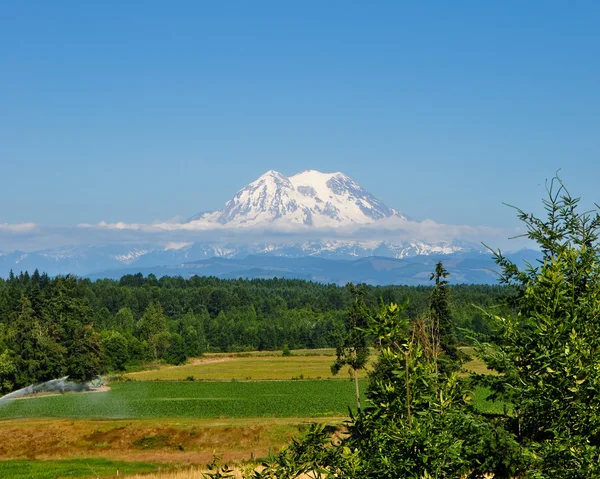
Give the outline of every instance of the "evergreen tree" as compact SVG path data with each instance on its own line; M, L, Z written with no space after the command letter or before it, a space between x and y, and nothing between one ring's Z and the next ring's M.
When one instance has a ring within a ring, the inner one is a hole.
M336 360L331 366L331 371L334 376L345 366L349 366L353 377L358 411L361 409L359 385L358 380L358 371L364 368L368 362L369 354L367 332L369 325L370 314L364 302L364 290L360 287L355 287L351 282L348 286L348 288L354 296L354 300L348 312L346 323L347 329L344 336L341 340L336 349Z
M67 372L70 379L77 381L85 382L95 378L103 372L104 366L102 361L103 353L101 343L100 334L93 330L92 325L80 325L73 330L73 336L68 343L68 355L66 360Z
M88 381L101 373L103 368L102 363L102 353L99 334L93 328L93 314L86 297L83 284L70 274L64 277L57 277L54 282L46 313L46 322L54 327L60 343L66 350L67 354L65 360L66 374L72 379L78 381Z
M15 383L15 374L17 370L15 362L10 353L9 349L0 350L0 396L12 391Z
M449 283L447 279L450 273L445 269L441 261L436 264L435 270L431 275L430 280L434 280L435 285L430 295L429 303L431 338L436 354L436 358L439 358L440 371L444 373L457 370L460 366L461 356L457 347L456 324L450 306L450 292ZM438 355L437 352L444 353L444 356Z
M168 349L165 354L164 358L168 363L177 365L185 362L187 358L184 342L182 338L179 334L173 333L170 338L170 344Z
M15 358L14 387L19 388L32 384L58 378L64 376L67 370L65 360L67 353L67 348L56 341L51 335L51 331L40 318L36 317L30 302L26 297L22 297L20 303L20 310L9 331L9 347L14 353Z

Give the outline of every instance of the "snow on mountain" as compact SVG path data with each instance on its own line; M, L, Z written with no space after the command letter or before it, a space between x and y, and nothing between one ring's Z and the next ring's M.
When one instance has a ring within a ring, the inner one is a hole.
M275 171L269 171L242 189L220 210L210 213L201 213L190 219L187 225L204 230L230 228L226 240L203 240L188 235L182 239L152 240L138 244L115 243L68 246L25 253L20 251L0 255L0 276L8 274L9 270L21 271L38 269L53 274L73 273L81 275L111 269L182 265L191 262L213 258L244 259L255 255L282 258L311 257L329 259L358 259L373 256L400 259L418 256L482 253L482 249L476 245L455 241L426 242L419 238L388 240L377 235L379 224L385 230L389 222L377 223L381 220L391 219L393 224L409 230L417 224L398 211L385 205L343 173L326 173L311 170L287 177ZM244 226L285 233L280 235L245 235ZM353 235L354 227L367 227L372 228L371 240L359 239ZM299 236L294 228L301 228ZM335 231L325 229L343 228Z
M324 257L352 258L378 256L400 259L420 255L445 255L463 252L483 252L482 248L472 244L461 242L446 242L428 243L416 240L394 242L373 240L365 241L332 240L330 241L317 241L307 242L301 245L301 249L306 255Z
M140 257L149 253L149 251L145 249L141 249L134 248L134 249L124 254L116 255L115 258L120 262L126 264L130 264L136 261Z
M288 178L272 169L236 193L223 209L210 213L199 214L191 218L189 222L214 223L232 227L257 226L312 226L318 228L369 224L377 220L394 216L407 220L404 215L382 203L343 173L323 173L313 170L306 171Z

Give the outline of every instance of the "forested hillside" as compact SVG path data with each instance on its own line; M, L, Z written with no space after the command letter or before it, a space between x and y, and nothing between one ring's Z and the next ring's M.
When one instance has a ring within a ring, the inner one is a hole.
M294 280L221 280L210 277L193 277L188 280L178 277L144 277L140 274L123 276L119 281L107 280L92 281L69 276L52 278L36 271L32 274L10 275L9 280L0 280L0 391L5 392L34 383L68 375L74 379L85 380L103 372L123 370L128 364L145 361L160 360L176 364L208 351L278 350L287 345L290 349L335 347L345 332L345 317L353 298L348 288ZM488 332L484 317L476 306L488 308L503 304L509 293L506 287L478 285L459 285L451 288L451 302L456 323L461 328L484 335ZM399 286L365 287L365 303L374 309L380 301L402 303L408 301L407 314L414 319L426 311L431 288ZM458 337L464 343L469 335L459 330Z

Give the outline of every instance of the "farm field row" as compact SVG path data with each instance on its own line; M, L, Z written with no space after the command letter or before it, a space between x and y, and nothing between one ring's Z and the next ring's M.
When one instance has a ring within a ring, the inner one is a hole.
M347 380L316 380L309 381L189 382L150 382L134 381L112 383L110 391L93 393L59 395L8 401L0 407L0 419L43 417L74 418L234 418L261 417L315 417L346 416L349 408L355 404L353 384Z
M311 422L323 422L335 426L341 426L355 404L354 387L345 371L335 379L308 379L322 376L331 378L329 367L333 360L334 350L283 357L278 353L211 354L181 366L160 368L126 375L133 381L112 382L110 390L104 392L37 397L8 401L0 405L0 477L112 477L118 468L121 475L172 470L185 474L180 468L194 464L201 468L211 460L213 453L223 454L226 461L244 461L259 458L286 445L294 437L299 437ZM488 412L501 412L502 405L486 401L487 390L478 387L474 392L476 408ZM486 372L475 357L468 369ZM366 379L362 378L361 389L366 389ZM191 374L196 381L186 380Z
M31 418L94 418L98 419L179 418L209 419L240 418L275 418L304 417L323 418L338 416L347 416L349 408L355 409L354 387L350 381L338 380L317 380L313 381L193 382L145 382L137 381L114 383L110 391L94 393L79 393L21 399L6 401L0 408L0 419ZM474 393L477 408L487 412L500 412L503 405L491 403L485 400L488 393L484 388L477 388ZM366 382L361 379L361 388L365 390Z
M244 353L210 353L200 358L193 358L185 364L177 366L162 365L151 369L127 373L124 377L138 381L182 381L186 380L213 381L237 380L242 381L267 380L316 379L333 378L330 368L335 358L335 349L323 349L319 350L295 350L292 356L283 356L277 351L256 351ZM471 360L464 365L465 375L471 372L488 374L490 372L482 361L474 355L474 348L466 347L462 350L471 356ZM366 369L359 371L359 376L365 378L369 368L377 359L374 349ZM344 370L338 374L337 378L348 378L348 372Z
M334 360L332 355L295 356L243 355L207 355L206 357L193 359L186 364L178 366L162 366L157 369L128 373L127 378L140 381L151 381L160 380L181 381L189 379L208 381L233 380L247 381L260 380L322 379L333 378L330 368ZM338 378L348 378L349 374L345 370L338 373ZM366 371L360 371L360 377L366 377Z
M11 401L3 410L16 406L38 404L35 409L29 409L28 413L47 417L46 419L28 418L0 420L0 477L66 477L61 471L69 470L69 463L54 461L86 458L73 464L73 473L68 477L89 477L84 468L84 464L95 464L94 469L100 477L114 474L114 462L128 463L119 467L120 473L156 471L156 464L170 468L175 465L196 464L207 464L214 453L223 454L226 461L241 461L265 457L270 450L277 451L295 437L299 437L311 422L320 422L339 427L347 417L347 409L340 412L339 416L251 417L221 417L219 409L212 409L213 416L198 419L188 414L180 415L181 411L161 410L160 417L144 419L60 419L69 411L57 407L56 399L80 403L77 407L93 416L98 417L99 410L93 408L92 401L109 405L111 401L100 401L98 396L116 393L118 397L131 397L145 392L149 394L147 404L171 402L155 400L158 394L166 398L181 385L189 393L197 394L199 390L186 388L205 386L237 386L260 385L276 397L284 390L276 387L294 386L296 394L315 392L314 385L344 386L350 391L345 404L352 404L352 384L346 381L283 381L279 382L227 383L178 383L174 382L138 383L116 383L114 389L106 393L76 394ZM479 387L475 392L475 407L488 412L501 412L503 405L486 401L487 391ZM30 471L28 475L16 476L6 471ZM139 387L171 386L154 390ZM46 470L55 471L57 475L43 475ZM256 415L256 411L247 410L246 414ZM36 459L24 463L23 459ZM218 398L209 404L219 403ZM12 416L2 411L5 417Z

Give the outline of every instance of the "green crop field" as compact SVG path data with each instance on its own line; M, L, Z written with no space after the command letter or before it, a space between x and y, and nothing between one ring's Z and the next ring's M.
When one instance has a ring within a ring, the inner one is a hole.
M347 380L319 380L311 381L203 382L147 382L137 381L113 383L110 391L93 393L60 395L7 401L0 407L0 419L23 417L117 418L137 418L178 417L185 418L304 417L347 416L349 407L355 404L353 384Z
M147 382L137 381L114 383L111 390L106 392L50 396L6 401L0 408L0 419L45 417L70 418L194 418L315 417L347 416L349 407L355 407L354 388L350 381L339 380L301 381L204 382L185 382L165 381ZM488 393L484 388L476 388L475 393L475 405L485 412L501 412L502 406L485 400ZM362 389L367 385L361 381Z
M347 416L348 408L355 405L354 390L346 370L340 373L337 379L313 380L320 377L331 378L330 367L333 351L323 351L318 355L297 354L285 357L259 353L246 353L235 355L209 355L185 365L158 368L125 375L136 381L112 382L110 391L104 392L50 396L7 401L0 405L0 419L23 417L100 418L191 418L312 417ZM488 391L479 387L475 392L475 406L487 412L501 412L497 406L485 400ZM484 371L475 357L468 366ZM192 375L197 381L184 381ZM362 379L361 388L366 388L366 380ZM283 379L272 381L263 379Z
M131 462L113 461L92 458L94 459L47 461L16 460L0 461L0 478L27 479L33 478L42 479L49 479L73 477L99 477L108 476L115 477L117 473L122 474L129 474L153 472L157 470L157 465L139 462Z

